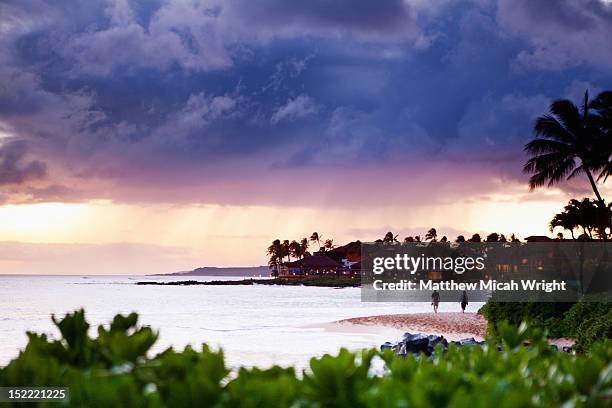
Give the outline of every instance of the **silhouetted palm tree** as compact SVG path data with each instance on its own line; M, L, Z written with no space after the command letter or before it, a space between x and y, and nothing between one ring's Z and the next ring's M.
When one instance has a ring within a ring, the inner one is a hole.
M466 242L466 240L464 236L463 235L459 235L459 237L458 235L455 241L457 243L461 243Z
M302 258L305 251L302 251L302 246L296 241L294 240L290 242L289 247L289 251L292 256L297 259L301 259Z
M574 199L570 200L561 213L556 214L550 222L549 226L551 233L556 226L570 231L572 238L575 238L573 231L578 227L582 228L584 234L591 239L595 237L603 239L607 239L612 225L612 211L610 205L600 205L602 203L586 198L581 201Z
M397 235L395 235L391 232L387 232L384 237L382 241L384 243L393 243L398 242L397 237Z
M268 264L271 268L274 267L273 276L278 277L280 267L280 263L282 263L283 254L283 250L281 242L279 239L275 239L272 243L267 249L267 253L270 257Z
M411 243L415 241L413 237L411 236L409 236L404 238L404 243Z
M600 152L600 159L603 164L603 168L597 179L605 182L607 178L612 172L612 95L612 91L606 91L599 94L591 103L591 108L598 112L599 117L597 125L600 129L601 133L599 141L596 151Z
M600 153L595 152L596 143L601 136L599 127L595 126L597 121L590 111L587 91L581 110L569 100L557 100L550 105L550 114L539 117L536 121L534 128L537 137L525 145L525 150L530 156L524 167L524 172L531 174L529 185L532 190L546 184L551 186L565 179L570 179L581 173L586 175L598 200L603 203L592 172L602 170L604 166L601 160Z
M291 260L290 256L291 256L290 248L290 244L289 240L284 240L281 245L282 247L282 257L286 256L288 258L288 262L292 261Z
M426 234L425 236L425 240L430 240L433 242L435 242L437 237L437 232L435 228L430 228Z
M308 240L307 238L303 238L300 242L302 257L306 254L309 247Z
M555 214L553 218L549 224L549 229L551 233L556 227L560 227L571 232L572 239L575 239L574 230L579 227L578 219L575 214L573 214L567 211L562 211L561 213Z
M321 247L320 241L322 238L322 236L317 233L319 232L313 232L309 239L311 241L309 242L315 243L315 241L318 245L320 251Z
M328 239L326 240L325 241L323 247L324 248L327 250L331 250L331 249L335 248L335 246L333 242L333 239Z

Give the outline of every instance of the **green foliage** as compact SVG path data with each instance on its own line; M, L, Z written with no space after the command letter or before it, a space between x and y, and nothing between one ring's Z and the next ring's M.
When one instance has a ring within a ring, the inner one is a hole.
M612 339L612 308L607 313L595 315L585 320L581 323L576 331L577 347L580 351L589 350L592 346L594 344L602 339Z
M499 322L506 322L518 327L523 322L528 323L530 327L537 327L549 330L548 333L551 337L562 337L568 334L564 324L564 314L572 308L572 303L530 303L526 302L520 303L488 302L478 311L487 319L489 334L496 335Z
M524 321L531 327L544 328L551 337L569 337L577 339L575 347L578 351L587 351L595 342L607 339L612 339L612 303L587 302L569 303L513 303L489 302L478 311L487 319L490 334L494 335L499 333L499 326L501 322L506 322L514 326L519 326Z
M117 316L108 328L100 327L96 338L88 337L88 325L82 310L55 322L63 337L51 342L46 336L29 333L29 344L19 356L0 371L0 386L64 386L70 389L70 406L85 407L239 407L339 407L507 407L573 406L598 407L610 406L612 391L612 342L591 344L588 354L554 352L546 342L543 330L497 322L497 336L489 339L485 347L457 347L451 344L445 354L438 346L429 361L425 356L400 358L387 351L366 350L356 354L343 349L335 356L327 355L310 360L310 369L298 376L293 368L272 367L268 369L244 368L232 372L225 367L223 352L210 350L205 344L199 351L187 346L182 352L169 349L155 356L149 356L149 349L158 336L148 328L138 327L136 315ZM28 406L63 406L56 402L23 405ZM600 331L611 326L591 326ZM583 313L576 308L572 315Z

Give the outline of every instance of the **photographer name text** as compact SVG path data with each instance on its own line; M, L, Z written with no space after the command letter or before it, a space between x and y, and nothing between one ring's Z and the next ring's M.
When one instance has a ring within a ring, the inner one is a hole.
M374 280L372 284L375 290L386 291L394 291L398 290L402 291L416 291L420 290L425 291L454 291L473 290L496 291L542 291L548 293L556 291L566 291L567 282L554 280L550 281L542 280L513 280L501 282L494 280L481 280L477 282L455 282L454 280L438 282L430 280L422 280L416 281L402 280L394 282L385 282L381 280Z

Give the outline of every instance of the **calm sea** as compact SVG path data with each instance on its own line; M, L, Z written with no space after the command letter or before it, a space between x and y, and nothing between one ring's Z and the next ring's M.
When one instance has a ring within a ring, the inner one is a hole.
M156 280L160 281L181 280L175 277L95 276L0 276L0 365L4 365L16 356L26 343L25 331L43 332L58 336L50 318L52 314L60 315L78 308L84 308L93 331L98 324L108 323L116 313L138 312L142 323L160 331L160 337L154 351L158 352L170 346L181 349L187 344L198 345L204 342L224 349L228 366L234 367L244 365L265 367L273 364L288 365L304 368L311 357L336 352L342 347L353 349L378 346L385 341L394 339L399 333L394 330L351 332L325 329L322 325L341 319L360 316L431 311L428 303L361 303L359 288L335 289L331 288L274 286L136 286L138 280ZM441 310L458 311L457 304L441 304ZM198 280L243 279L220 277L189 277ZM480 304L469 304L469 311L476 311Z

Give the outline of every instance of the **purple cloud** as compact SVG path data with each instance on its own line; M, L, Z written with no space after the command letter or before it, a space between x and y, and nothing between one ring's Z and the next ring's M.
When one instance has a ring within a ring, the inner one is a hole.
M30 181L34 181L44 179L47 175L47 166L42 162L37 160L27 161L26 156L27 151L26 144L22 141L10 141L0 146L0 185L24 184Z

